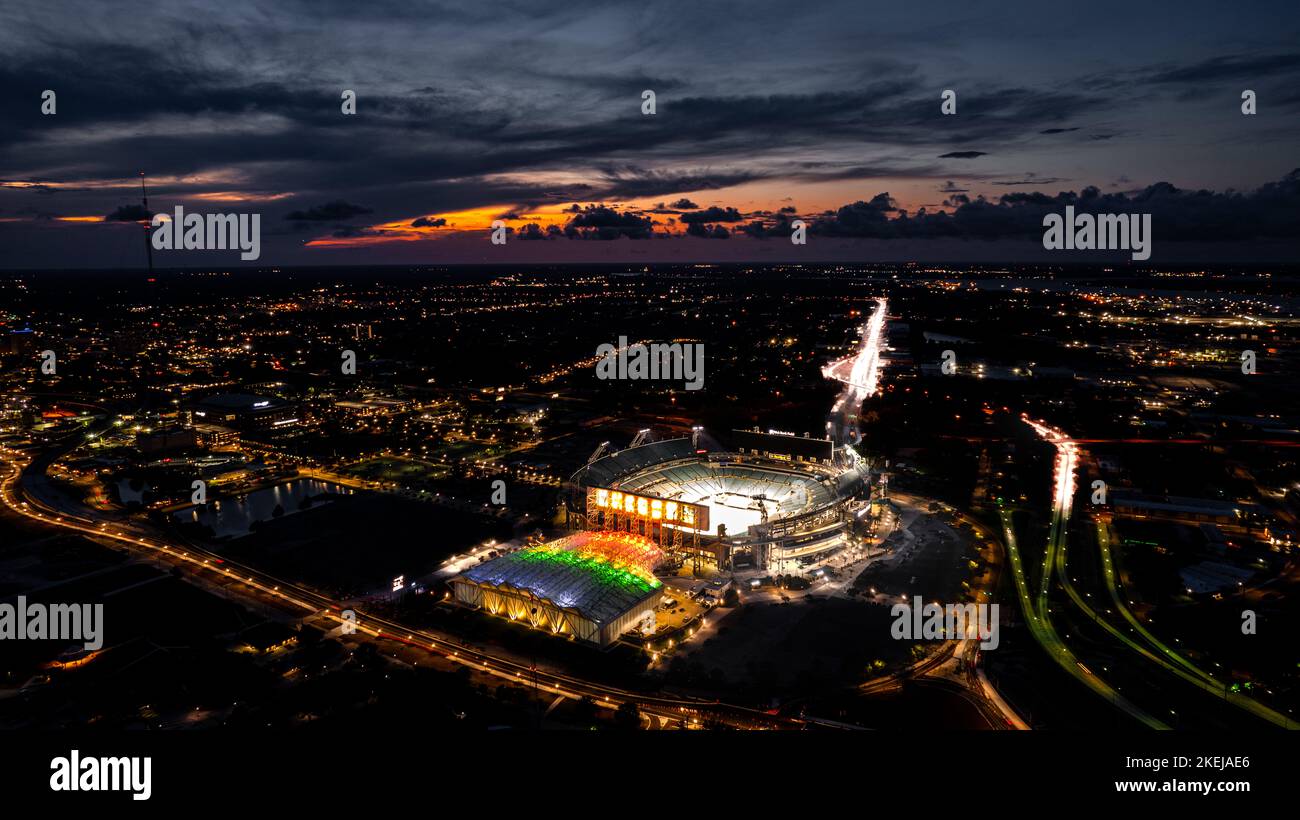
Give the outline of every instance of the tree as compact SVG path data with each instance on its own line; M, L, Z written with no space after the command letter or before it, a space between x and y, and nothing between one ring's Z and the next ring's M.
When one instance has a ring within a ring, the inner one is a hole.
M625 701L616 710L614 716L614 724L616 728L627 730L632 730L639 729L641 724L641 715L639 709L635 703L631 701Z
M596 723L597 717L596 707L594 701L590 696L584 695L578 702L575 707L575 719L581 726L588 727Z
M368 642L364 642L357 645L353 653L353 659L361 669L370 669L375 668L382 662L377 647L372 643Z

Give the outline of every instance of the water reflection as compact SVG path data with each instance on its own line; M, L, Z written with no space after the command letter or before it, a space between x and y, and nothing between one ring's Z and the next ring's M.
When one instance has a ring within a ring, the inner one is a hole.
M346 495L354 493L351 488L317 479L300 478L230 499L214 500L204 506L193 507L177 511L173 515L179 523L196 523L211 527L217 537L238 537L250 533L252 523L271 520L278 505L285 515L291 515L302 511L306 499L313 498L312 506L329 502L328 494Z

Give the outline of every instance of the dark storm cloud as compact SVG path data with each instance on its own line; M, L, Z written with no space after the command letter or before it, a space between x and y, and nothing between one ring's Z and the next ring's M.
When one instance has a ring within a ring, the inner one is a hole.
M969 151L957 151L939 155L939 158L949 158L964 159L975 158L988 155L986 152L971 150Z
M1051 128L1040 131L1039 133L1045 135L1051 135L1071 132L1080 130L1079 127L1059 128Z
M782 144L792 146L830 138L915 142L928 138L920 126L933 126L933 108L915 77L899 76L850 91L729 97L697 96L672 100L672 116L602 118L576 125L547 125L548 116L521 118L518 113L476 96L427 86L407 92L359 93L357 118L341 117L335 94L285 80L249 79L234 69L201 71L175 52L163 55L136 47L89 44L76 55L54 54L2 66L0 82L35 75L61 78L60 108L92 122L131 124L122 134L109 130L92 153L58 141L43 141L53 124L27 109L8 139L24 143L23 161L63 178L116 179L148 157L150 175L183 176L229 165L253 170L244 188L265 192L312 189L328 177L339 187L364 192L394 181L463 179L635 153L680 160L726 153L749 157ZM639 197L689 190L719 189L779 174L760 165L718 173L639 168L606 170L598 192L602 198ZM998 136L1009 121L1052 119L1088 103L1074 95L1007 89L970 97L968 104L977 115L959 141ZM182 117L214 120L216 128L167 126L162 134L150 134L149 120ZM265 129L249 128L232 137L219 129L259 118L267 120ZM565 196L564 192L530 190L530 202ZM6 172L19 170L0 155Z
M335 227L330 233L330 237L339 239L352 238L369 237L381 235L381 232L361 227L344 225Z
M963 195L952 198L956 208L952 213L919 211L915 214L897 213L889 194L880 194L871 200L851 203L813 222L811 232L829 236L888 239L953 237L990 240L1042 236L1044 215L1063 212L1068 205L1083 213L1151 213L1154 235L1163 240L1233 241L1257 239L1300 239L1300 169L1248 193L1181 190L1166 182L1156 183L1132 195L1101 192L1095 187L1049 195L1036 192L1015 192L991 201L981 198L972 200Z
M912 77L902 77L851 91L731 97L694 97L673 101L672 116L661 115L501 135L507 143L525 140L558 146L542 156L543 161L564 151L573 156L583 153L602 155L629 151L662 153L680 157L723 154L749 156L768 154L781 145L794 147L843 141L859 145L874 142L917 146L934 140L938 107L927 97L927 90ZM1100 105L1105 101L1076 93L1007 88L969 94L966 104L970 112L961 132L945 139L958 142L999 141L1017 137L1027 125L1046 124ZM986 152L952 152L952 156L978 156Z
M558 226L552 225L548 226L543 230L538 223L527 223L517 232L517 237L522 240L544 240L557 239L563 236L563 232Z
M649 239L653 232L652 219L629 212L623 212L601 205L589 205L571 219L564 228L565 236L572 239L588 239L611 240L624 237L632 239Z
M783 170L775 176L793 181L808 182L825 182L841 180L865 180L902 177L921 178L939 176L944 173L944 169L937 165L889 164L865 165L819 162L804 162L791 169Z
M293 221L335 221L344 220L367 214L373 213L372 209L339 200L335 200L322 205L298 211L293 211L285 215L285 219Z
M442 227L447 225L447 219L439 217L423 216L417 218L410 223L412 227Z
M136 222L151 219L153 215L149 210L140 205L133 204L120 206L104 217L105 221L112 222Z
M336 87L291 73L259 74L237 60L211 58L190 30L182 38L195 48L163 49L88 41L60 50L0 59L0 82L36 77L59 78L61 112L76 111L78 130L87 120L102 127L88 133L94 148L54 137L62 126L25 109L8 137L0 136L0 173L21 178L35 169L57 180L121 180L147 160L149 176L187 179L161 186L154 195L161 201L236 188L247 195L290 196L262 209L293 223L338 222L363 213L320 206L319 202L373 201L376 221L406 221L432 204L445 212L507 202L527 209L560 199L620 200L726 188L761 180L826 181L943 174L942 168L897 163L789 163L790 151L839 142L921 145L933 138L937 104L913 65L872 61L870 80L850 89L760 94L681 93L691 87L662 70L630 71L588 81L567 67L538 66L536 76L570 92L581 84L613 94L631 94L626 115L607 107L578 112L481 93L454 79L358 90L358 116L342 117ZM948 142L1013 140L1026 125L1047 124L1101 103L1074 92L997 87L963 95L963 131L943 138ZM597 167L590 183L536 184L510 175L575 167ZM641 86L658 90L661 113L643 118L636 107ZM246 49L255 39L230 33L217 48ZM520 53L544 62L559 57L529 47ZM490 26L493 16L469 14L467 24ZM982 156L981 152L953 152L950 157Z
M1300 81L1300 52L1285 52L1224 54L1176 63L1142 66L1125 71L1081 77L1078 84L1097 92L1104 91L1153 101L1166 92L1172 92L1175 100L1184 103L1195 103L1214 99L1223 94L1237 95L1246 88L1251 88L1280 108L1293 110L1300 101L1290 92Z
M687 235L700 238L711 239L728 239L731 235L727 228L721 225L710 225L699 223L690 223L686 231Z
M599 187L605 199L639 198L678 192L684 190L718 190L765 178L768 174L752 170L715 171L705 170L668 171L627 166L618 168L606 167L601 173Z
M843 206L828 216L815 220L811 229L815 233L833 236L872 237L885 237L894 233L896 220L891 220L889 215L897 210L889 193L882 193L867 201L860 201Z
M706 209L681 215L680 221L687 224L722 222L740 222L746 217L733 207L720 208L713 205Z
M993 185L1008 187L1017 186L1044 185L1055 184L1063 180L1053 177L1038 177L1033 174L1027 174L1025 179L1013 180L1003 180L989 182Z
M697 204L686 198L682 198L670 204L669 208L682 209L690 210L700 208Z
M657 94L675 91L686 87L686 83L680 79L642 74L620 75L594 74L585 74L573 72L543 72L540 77L566 85L591 88L605 92L612 97L618 96L639 97L644 90L651 90Z
M767 239L773 237L789 237L792 230L792 221L786 213L779 213L774 221L769 222L761 220L755 220L739 227L739 231L753 238L760 239Z
M1158 71L1147 77L1145 81L1156 84L1192 84L1200 86L1227 80L1246 79L1260 79L1281 74L1289 74L1300 71L1300 53L1284 53L1280 54L1219 56L1190 64Z

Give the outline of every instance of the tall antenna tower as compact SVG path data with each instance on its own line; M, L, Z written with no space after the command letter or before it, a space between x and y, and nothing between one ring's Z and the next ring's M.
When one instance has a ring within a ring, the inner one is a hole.
M153 271L152 248L151 238L152 220L152 214L149 210L146 187L145 186L145 175L142 170L140 174L142 194L142 203L145 210L147 221L144 230L149 275L152 275Z

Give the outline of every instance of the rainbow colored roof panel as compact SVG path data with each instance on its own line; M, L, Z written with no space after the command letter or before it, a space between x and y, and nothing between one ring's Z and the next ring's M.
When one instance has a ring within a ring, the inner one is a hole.
M641 535L622 532L579 532L554 541L489 560L466 571L462 576L478 583L526 590L560 608L576 610L595 623L608 623L663 586L653 575L653 569L664 557L656 542Z

